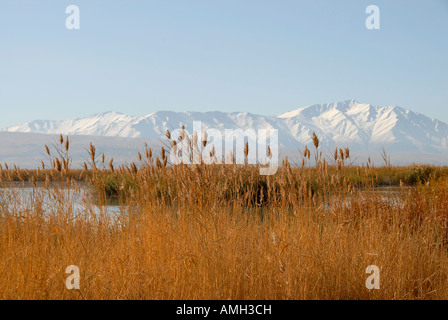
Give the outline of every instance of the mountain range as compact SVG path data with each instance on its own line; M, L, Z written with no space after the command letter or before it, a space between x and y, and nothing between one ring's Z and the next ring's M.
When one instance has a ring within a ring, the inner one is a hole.
M222 112L182 112L160 111L144 116L132 116L115 112L100 113L84 118L76 118L60 121L38 120L8 127L1 130L2 132L17 133L62 134L72 136L82 135L108 137L155 139L165 135L166 130L173 130L185 125L187 131L192 129L193 121L201 121L205 128L226 129L278 129L280 148L300 150L306 145L312 147L312 132L316 133L324 149L330 150L335 147L350 147L351 152L368 153L376 153L384 147L388 153L448 155L448 124L415 112L396 106L376 106L359 102L353 99L335 103L319 104L304 107L282 114L269 116L243 112L226 113Z

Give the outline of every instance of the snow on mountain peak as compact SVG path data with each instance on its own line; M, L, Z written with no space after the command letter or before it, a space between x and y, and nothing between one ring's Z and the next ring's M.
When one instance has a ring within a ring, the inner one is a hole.
M299 108L276 116L265 116L244 112L223 113L218 111L210 112L180 112L164 111L154 112L145 116L136 117L113 111L96 114L85 118L77 118L60 121L48 121L38 120L6 128L0 131L52 134L105 136L135 138L160 138L167 130L171 131L185 125L187 130L191 130L194 121L201 121L205 128L230 129L256 129L271 128L279 130L279 141L282 147L296 149L311 144L311 135L315 131L324 148L349 147L355 152L377 152L383 147L392 152L447 154L448 124L396 106L386 106L380 107L358 102L354 99L334 103L317 104Z

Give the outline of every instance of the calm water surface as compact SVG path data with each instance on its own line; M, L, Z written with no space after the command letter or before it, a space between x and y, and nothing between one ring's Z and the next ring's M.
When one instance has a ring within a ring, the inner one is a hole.
M42 209L47 214L71 211L74 215L85 214L92 214L97 215L101 214L114 215L118 215L126 211L126 207L110 202L105 205L99 205L93 193L87 185L77 184L70 186L54 183L48 188L44 187L43 183L39 183L36 188L29 183L13 183L8 185L3 185L0 189L0 205L2 209L17 212L24 213L37 210L36 208Z

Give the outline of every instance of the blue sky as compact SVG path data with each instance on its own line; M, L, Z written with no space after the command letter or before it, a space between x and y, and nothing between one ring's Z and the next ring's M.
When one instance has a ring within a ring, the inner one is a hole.
M185 111L244 111L263 114L277 114L310 104L332 102L354 98L359 101L379 105L398 105L448 122L448 0L411 1L407 0L380 1L374 0L314 1L284 0L129 0L125 1L103 0L42 1L36 0L0 0L0 127L38 119L61 119L86 116L96 113L114 110L132 115L143 115L160 110ZM381 30L369 30L365 28L366 8L370 3L380 7ZM66 7L73 4L80 7L81 30L66 30Z

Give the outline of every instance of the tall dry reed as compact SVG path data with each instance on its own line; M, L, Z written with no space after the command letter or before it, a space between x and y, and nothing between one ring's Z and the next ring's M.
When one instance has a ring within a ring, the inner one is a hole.
M129 166L117 166L103 155L99 156L93 144L89 149L90 159L82 173L84 182L76 181L70 166L68 138L62 138L54 157L48 146L48 168L43 167L26 182L22 171L5 166L1 168L1 183L5 188L0 189L0 299L444 299L448 298L448 180L442 175L429 174L426 180L418 182L414 188L407 188L404 183L391 193L385 194L376 190L380 173L398 174L402 168L388 168L384 172L370 162L360 167L348 167L349 150L335 149L334 159L324 160L317 137L313 138L315 163L310 166L310 150L306 148L300 160L304 165L295 167L286 159L275 176L259 176L257 166L244 165L169 165L165 148L157 158L148 146ZM81 273L81 289L67 290L65 268L70 265L77 265ZM377 265L380 269L381 289L369 291L365 285L368 265ZM123 207L118 215L110 213L105 205L112 199ZM45 177L40 184L36 182L35 176ZM32 195L23 197L25 191Z

